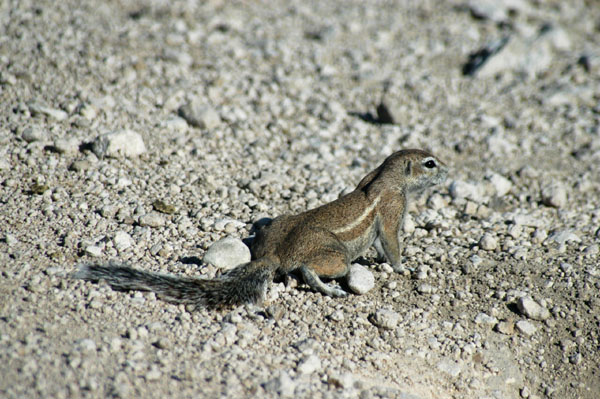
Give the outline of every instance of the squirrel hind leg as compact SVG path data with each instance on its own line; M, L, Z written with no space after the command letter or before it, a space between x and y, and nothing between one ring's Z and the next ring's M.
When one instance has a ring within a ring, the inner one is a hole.
M349 294L341 288L333 287L323 282L314 270L305 265L300 268L304 281L313 289L323 294L333 297L344 297Z

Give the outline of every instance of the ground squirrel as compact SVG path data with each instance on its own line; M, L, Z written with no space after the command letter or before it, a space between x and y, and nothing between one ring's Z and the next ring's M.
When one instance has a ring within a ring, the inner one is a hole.
M282 275L298 270L311 288L324 294L336 297L346 296L347 292L324 283L321 278L335 279L346 276L351 262L372 246L396 268L400 265L400 253L399 236L406 210L407 194L444 182L448 172L447 167L433 155L423 150L401 150L391 155L377 168L363 178L354 191L330 203L294 216L286 215L275 218L271 223L259 229L251 247L253 258L251 262L238 266L213 280L153 273L115 264L83 266L72 275L76 278L92 281L105 280L111 287L121 290L142 290L154 292L164 300L175 303L211 306L235 305L250 302L262 302L268 283L277 275Z

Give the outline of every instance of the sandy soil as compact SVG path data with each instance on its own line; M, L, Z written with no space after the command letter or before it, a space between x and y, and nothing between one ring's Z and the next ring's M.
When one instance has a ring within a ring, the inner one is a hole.
M4 1L0 5L0 396L4 398L153 397L438 398L598 398L600 390L600 269L598 265L600 232L600 50L598 46L600 6L594 1L294 1ZM365 294L335 300L311 291L296 277L272 284L266 305L211 311L167 304L150 293L112 291L108 286L69 279L78 264L118 261L147 270L211 277L219 271L201 261L207 248L222 237L249 237L252 223L262 218L303 211L339 197L394 150L411 147L428 148L452 167L448 182L413 199L403 236L405 270L398 274L376 261L372 251L357 260L375 275L375 288ZM102 134L127 131L129 136L114 149L98 139ZM386 328L373 321L378 312L397 321Z

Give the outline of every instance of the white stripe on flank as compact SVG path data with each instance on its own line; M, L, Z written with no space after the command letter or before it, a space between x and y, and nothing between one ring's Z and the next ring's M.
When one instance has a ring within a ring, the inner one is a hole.
M363 222L366 217L368 217L378 204L380 199L379 195L363 212L358 218L349 224L341 227L332 231L334 234L338 234L350 231L358 226Z

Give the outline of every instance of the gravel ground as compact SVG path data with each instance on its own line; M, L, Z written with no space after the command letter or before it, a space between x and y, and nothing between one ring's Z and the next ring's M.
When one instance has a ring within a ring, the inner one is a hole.
M600 227L600 5L584 1L297 1L88 1L6 0L0 4L0 396L4 398L153 397L446 398L597 398L600 391L600 269L598 262ZM207 249L219 239L249 237L252 223L264 217L302 211L337 198L394 150L412 147L428 148L453 168L447 182L414 199L404 227L404 270L397 273L369 253L357 261L375 275L375 287L364 294L336 300L311 291L294 276L272 285L265 306L209 311L168 304L147 293L114 292L107 286L67 278L79 263L119 261L147 270L214 277L218 269L201 261Z

